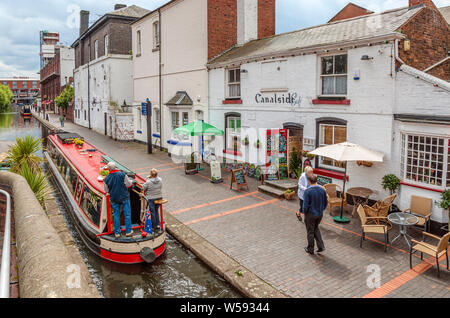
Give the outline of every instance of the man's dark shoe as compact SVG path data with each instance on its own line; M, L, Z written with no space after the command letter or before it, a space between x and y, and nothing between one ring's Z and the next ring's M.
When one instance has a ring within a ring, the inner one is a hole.
M297 213L297 217L300 222L304 222L303 221L302 217L300 213Z
M320 253L325 251L325 248L321 248L319 249L315 252Z
M309 255L314 255L314 252L309 250L306 246L304 249L306 253L311 254Z

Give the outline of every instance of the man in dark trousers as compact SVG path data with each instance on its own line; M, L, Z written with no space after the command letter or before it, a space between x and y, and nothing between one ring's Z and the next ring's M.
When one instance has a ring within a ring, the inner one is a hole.
M308 179L310 186L305 192L304 196L303 211L305 218L305 223L307 231L308 246L304 248L306 252L313 255L314 253L314 241L315 239L318 247L317 253L323 252L325 248L320 231L319 226L323 216L323 212L326 208L328 204L327 196L325 189L317 184L317 176L313 174L308 176Z
M116 239L121 237L121 225L120 223L121 207L125 218L126 236L130 237L133 235L131 217L131 212L129 190L133 185L132 181L121 171L117 170L114 162L109 162L107 166L109 171L109 173L104 180L104 184L105 192L110 195L110 202L113 209L114 229Z

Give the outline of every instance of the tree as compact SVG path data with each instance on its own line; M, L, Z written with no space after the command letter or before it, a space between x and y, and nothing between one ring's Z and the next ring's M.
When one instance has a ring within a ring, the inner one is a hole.
M55 98L55 102L58 107L59 107L65 112L67 108L72 101L74 96L74 88L69 85L63 90L59 96Z
M0 84L0 113L9 112L11 111L10 106L13 99L13 94L8 86Z

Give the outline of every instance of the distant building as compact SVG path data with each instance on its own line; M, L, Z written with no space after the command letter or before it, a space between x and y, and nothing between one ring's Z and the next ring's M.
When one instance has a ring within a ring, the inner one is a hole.
M331 19L330 19L329 23L331 22L335 22L341 20L347 19L355 17L369 14L374 13L374 12L361 7L351 2L348 4Z
M59 33L55 32L44 31L40 31L40 69L42 69L46 64L46 63L54 57L56 52L55 51L57 44L59 41Z
M135 6L116 5L113 11L104 15L89 27L89 11L80 11L80 37L71 45L75 50L74 91L74 122L80 125L120 140L133 140L133 117L130 108L133 102L132 71L132 56L131 23L148 13L148 10Z
M13 94L13 103L20 104L22 103L26 105L28 104L32 104L38 95L40 88L40 84L39 79L34 79L26 77L14 77L12 78L0 78L0 83L9 87Z
M62 91L67 85L71 85L73 82L73 70L75 66L75 59L74 48L62 46L57 46L55 50L55 55L53 58L48 60L44 67L40 72L41 93L42 101L42 105L46 107L47 110L56 112L58 110L55 104L55 98L60 95ZM67 116L69 120L73 120L73 109L67 108Z

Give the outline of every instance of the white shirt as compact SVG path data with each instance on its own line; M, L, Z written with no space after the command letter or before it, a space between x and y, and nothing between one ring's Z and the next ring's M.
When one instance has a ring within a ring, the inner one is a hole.
M305 172L300 176L298 184L298 195L301 200L303 200L305 191L310 187L309 181L308 181L306 173Z

